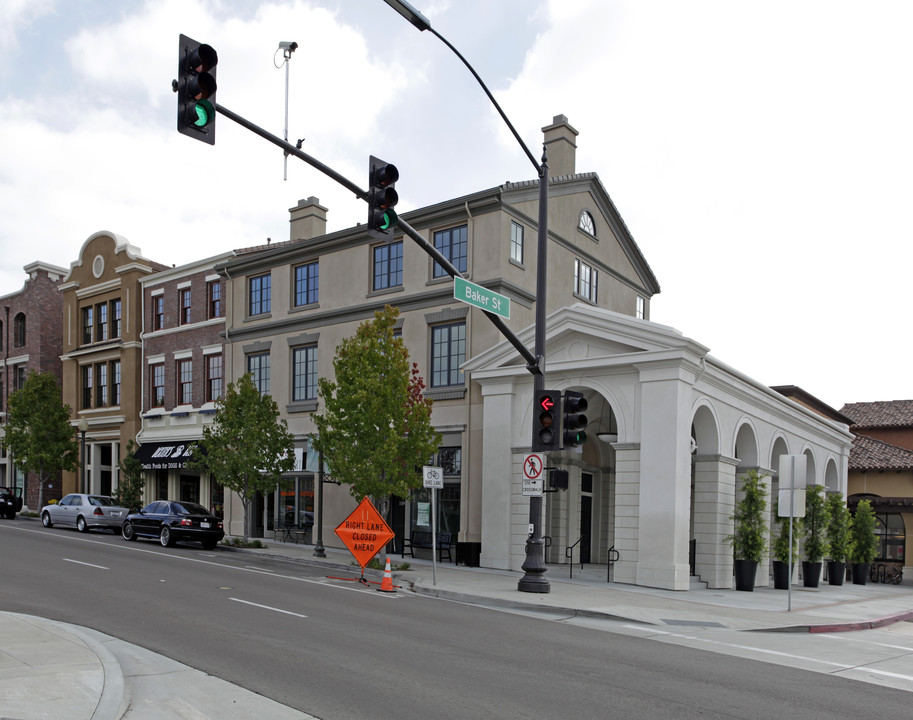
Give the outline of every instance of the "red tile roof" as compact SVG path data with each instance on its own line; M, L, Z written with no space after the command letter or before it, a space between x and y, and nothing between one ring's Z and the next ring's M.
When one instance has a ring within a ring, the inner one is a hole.
M843 406L839 412L854 421L854 427L865 428L890 428L913 427L913 400L896 400L888 401L849 403Z
M855 435L852 446L849 459L849 471L894 470L904 470L913 469L913 452L863 435Z

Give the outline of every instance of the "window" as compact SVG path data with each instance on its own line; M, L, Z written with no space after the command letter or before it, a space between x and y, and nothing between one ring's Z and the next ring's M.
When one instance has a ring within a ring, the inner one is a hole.
M94 332L94 308L90 306L90 307L83 308L83 344L88 344L93 342Z
M645 319L645 299L641 296L636 296L636 308L635 317L639 319Z
M120 298L111 301L110 305L111 325L111 331L110 335L112 339L120 338L122 331L122 306Z
M108 407L109 393L107 372L108 368L107 363L100 363L95 366L96 382L95 407Z
M441 447L439 448L436 460L433 464L441 467L444 476L455 476L459 477L461 474L461 447L457 446L451 447Z
M467 225L434 232L434 246L461 272L467 272ZM433 277L440 277L448 275L442 266L435 263L433 271Z
M904 562L905 527L902 515L897 513L877 513L874 531L876 537L877 561L898 562Z
M81 409L88 409L92 407L93 370L91 365L82 366L82 398Z
M298 347L293 350L293 386L292 401L312 400L317 398L317 346Z
M271 309L271 276L267 274L251 278L249 282L249 315L254 316L269 313Z
M511 223L510 252L510 259L521 264L523 263L524 249L524 227L513 221Z
M3 349L4 336L3 329L3 324L1 320L0 322L0 351L4 350Z
M154 407L160 407L164 406L165 398L164 399L165 381L164 364L157 364L150 367L151 377L151 387L152 391L151 404Z
M208 318L216 318L222 316L222 290L221 281L215 281L207 283Z
M223 357L220 355L210 355L206 357L206 402L213 402L222 396L223 372Z
M14 319L14 347L24 347L26 343L26 316L22 313L18 313Z
M268 394L270 390L270 358L269 353L258 353L247 356L247 372L252 374L255 385L262 395Z
M163 295L152 297L153 317L153 330L161 330L164 326L164 299Z
M318 303L319 275L319 262L314 262L304 265L295 268L295 306L301 306Z
M107 303L100 303L95 307L96 321L96 332L95 337L99 342L108 340L108 308Z
M25 364L21 364L16 366L15 371L15 390L20 390L24 387L27 377L27 373Z
M193 376L193 364L191 359L177 361L177 376L178 380L177 389L177 404L192 404Z
M179 317L179 324L183 325L191 323L191 292L190 287L179 291L180 312Z
M373 274L373 289L377 291L402 285L403 255L403 247L402 241L374 247Z
M460 385L464 383L464 375L460 367L465 360L465 322L432 327L432 368L431 387L441 387L455 385Z
M575 259L574 272L574 294L593 303L597 302L597 279L598 271L594 268L578 259Z
M595 227L595 223L592 215L588 211L584 210L580 213L578 224L578 227L585 232L594 237L596 236Z
M114 360L110 362L111 401L112 406L119 406L121 402L121 360Z

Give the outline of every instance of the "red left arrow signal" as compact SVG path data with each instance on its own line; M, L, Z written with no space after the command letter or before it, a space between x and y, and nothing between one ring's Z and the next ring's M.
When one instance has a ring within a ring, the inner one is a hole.
M549 411L553 408L555 404L553 400L550 396L546 395L540 398L540 405L543 410Z

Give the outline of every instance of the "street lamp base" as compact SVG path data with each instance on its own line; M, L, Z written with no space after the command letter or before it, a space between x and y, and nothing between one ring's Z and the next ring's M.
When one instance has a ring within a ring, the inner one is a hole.
M314 549L312 556L318 558L326 558L325 549L322 542L318 541Z
M528 540L526 544L526 559L522 567L526 574L518 582L518 591L523 592L546 594L550 592L550 582L543 576L548 569L544 562L544 541L540 538Z

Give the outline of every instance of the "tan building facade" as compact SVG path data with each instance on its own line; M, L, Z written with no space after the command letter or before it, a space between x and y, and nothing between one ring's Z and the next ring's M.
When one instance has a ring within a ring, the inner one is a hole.
M139 250L122 237L102 230L86 239L60 286L63 297L62 378L63 402L71 407L74 425L85 429L85 454L84 473L64 473L63 492L77 492L84 486L88 492L110 494L117 485L118 463L129 441L135 439L140 430L143 357L142 346L143 310L141 278L166 267L145 259Z

